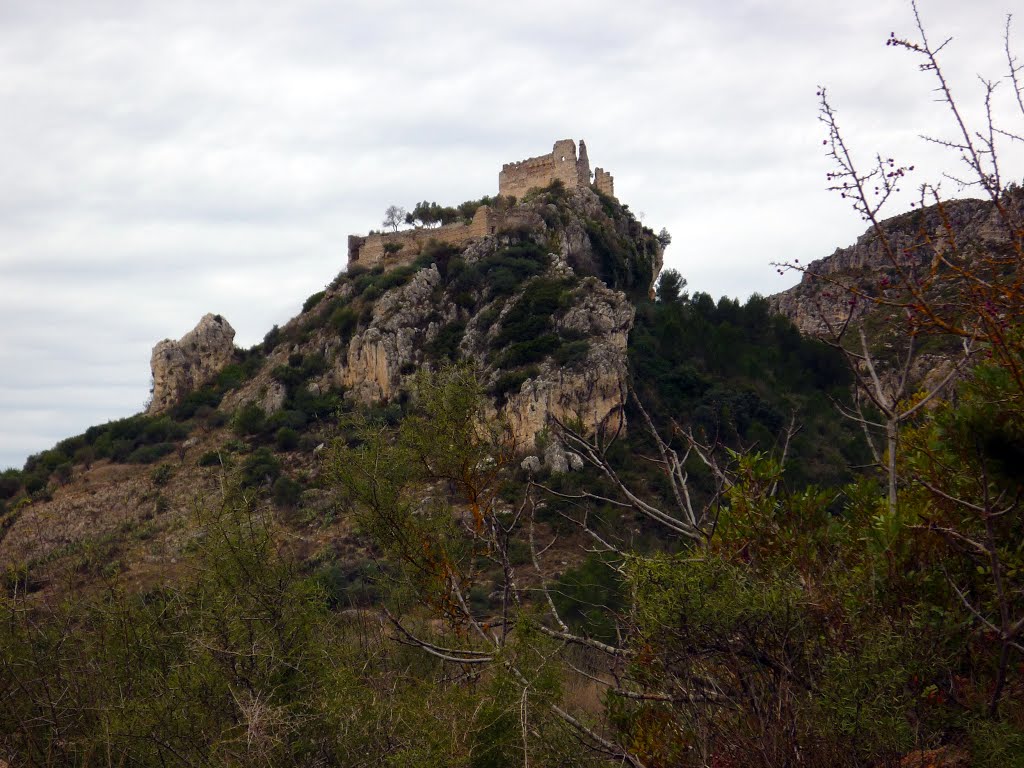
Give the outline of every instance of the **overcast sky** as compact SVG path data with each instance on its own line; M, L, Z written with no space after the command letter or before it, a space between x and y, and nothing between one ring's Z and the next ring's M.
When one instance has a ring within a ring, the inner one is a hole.
M181 337L208 311L225 315L245 348L291 317L346 264L346 236L379 226L385 206L429 199L450 205L495 192L501 163L545 153L556 138L586 139L592 164L614 173L617 196L656 230L666 226L673 236L666 263L684 273L693 289L738 297L781 290L796 280L777 276L770 261L818 258L853 241L865 226L825 185L826 162L817 115L816 85L827 85L854 144L868 154L877 149L918 166L912 186L952 167L914 137L947 127L910 55L884 46L888 33L912 34L912 16L903 0L846 3L811 0L519 0L515 3L282 0L272 3L237 0L0 0L0 467L21 466L26 456L95 424L139 412L148 395L150 350L159 339ZM1010 0L921 0L922 13L934 39L954 35L946 57L955 88L973 108L978 102L977 74L1005 74L1002 32ZM1014 35L1023 56L1024 34Z

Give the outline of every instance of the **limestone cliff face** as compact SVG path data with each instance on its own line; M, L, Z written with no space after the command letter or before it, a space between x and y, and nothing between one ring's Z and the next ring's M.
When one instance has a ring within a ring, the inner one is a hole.
M618 425L628 378L626 348L635 310L623 293L609 289L599 280L591 276L581 281L572 298L574 304L554 323L559 333L586 341L586 355L569 366L548 358L536 367L537 371L498 408L509 420L519 445L532 446L535 436L548 426L550 415L562 419L579 419L589 429ZM367 405L394 399L416 370L429 363L425 349L444 326L458 319L458 308L437 294L442 279L435 265L420 270L409 284L386 294L377 301L368 327L354 336L345 350L336 350L333 367L314 386L320 389L343 386L348 397ZM460 347L461 359L477 362L486 381L493 385L504 371L487 363L500 322L482 334L478 330L480 314L468 320L469 327ZM544 276L568 279L576 275L559 254L547 254L550 264Z
M155 344L151 358L153 385L152 399L146 413L156 414L167 410L179 402L184 396L212 380L232 359L234 352L233 340L236 332L222 316L213 314L206 314L194 329L177 341L168 339Z
M427 245L415 261L343 273L308 310L281 329L282 342L272 349L259 373L223 399L220 408L229 413L245 402L257 402L268 414L293 407L297 387L306 391L300 397L338 395L351 404L376 405L403 400L417 371L455 360L472 363L525 450L532 450L536 436L549 426L550 417L581 421L589 430L620 425L628 376L626 347L635 312L630 296L646 296L662 264L662 248L653 234L615 201L587 189L538 192L513 209L512 224L465 243ZM314 372L304 379L297 372L315 360ZM291 371L297 378L285 388L282 383Z
M416 272L410 283L385 294L374 305L368 327L354 336L345 353L337 356L337 363L328 381L347 388L353 397L366 404L393 398L402 382L423 360L423 349L436 335L441 326L455 319L455 306L439 300L435 294L442 279L435 264Z
M619 423L627 379L626 344L636 310L621 292L611 290L595 277L584 278L573 293L571 306L554 323L559 334L586 341L586 354L571 365L563 365L550 358L541 361L536 370L499 408L508 419L519 444L530 447L553 415L560 419L579 419L590 429ZM419 368L430 363L426 349L443 327L459 319L459 309L440 292L442 278L435 264L418 271L409 284L384 294L374 305L368 326L353 336L346 349L335 347L329 353L334 361L327 373L312 386L320 390L343 386L347 397L367 405L394 399ZM467 319L469 326L460 346L460 358L477 363L486 381L493 385L504 371L489 364L500 321L483 334L477 330L482 313ZM544 277L571 279L576 275L559 254L551 253Z
M600 235L600 229L595 230L594 223L604 220L604 230L613 232L621 242L634 243L643 238L644 226L633 217L608 217L600 197L589 190L579 190L573 197L574 208L579 215L563 220L560 234L559 251L567 263L580 274L599 275L604 271L606 254L603 252L607 244ZM655 239L650 244L649 258L637 258L634 264L643 275L642 279L654 284L663 267L663 246ZM553 204L541 213L550 221L555 212Z
M851 311L851 296L843 287L854 287L869 296L890 295L896 290L896 266L910 270L926 271L936 255L950 249L949 232L954 232L956 251L967 260L975 253L998 250L1007 244L1007 229L1000 224L997 213L990 202L979 200L958 200L945 203L940 211L938 205L910 212L884 221L882 226L896 262L886 253L876 232L871 227L851 246L838 249L831 255L808 264L800 284L768 298L773 307L792 321L802 332L814 335L826 335L828 323L841 323ZM862 301L853 306L853 320L859 319L872 310L872 303ZM1024 210L1024 196L1017 193L1007 202L1019 217ZM943 216L947 217L949 228L944 225Z
M588 340L587 355L574 366L562 366L553 361L547 361L536 376L525 381L518 392L510 395L503 409L519 445L528 446L549 424L551 416L562 421L579 420L587 431L593 432L603 428L613 430L624 423L624 407L628 381L627 342L635 314L634 308L620 292L610 290L594 278L588 278L581 284L579 301L557 322L559 329Z

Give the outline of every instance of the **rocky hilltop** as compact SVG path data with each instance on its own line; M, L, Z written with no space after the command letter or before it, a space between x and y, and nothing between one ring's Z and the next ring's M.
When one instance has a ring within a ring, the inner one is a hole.
M225 399L223 407L230 410L252 402L271 414L287 406L289 386L319 396L332 391L362 405L385 404L401 399L417 370L455 359L477 364L499 410L507 416L521 444L529 447L550 416L579 419L592 430L620 416L626 380L626 342L635 312L627 293L647 294L661 263L661 244L617 203L588 189L566 191L557 186L520 204L519 214L532 213L533 226L518 225L481 237L459 249L439 239L429 240L407 264L349 269L307 305L303 314L286 324L260 372Z
M772 308L789 318L803 333L820 336L827 335L827 324L841 323L850 312L850 295L843 287L854 288L863 295L894 297L899 290L897 266L924 275L937 255L954 249L963 260L982 253L998 252L1007 246L1008 233L990 201L966 199L952 201L915 210L885 220L881 226L896 258L895 263L886 255L877 231L871 226L852 246L837 249L831 255L805 265L802 279L796 286L769 297ZM1019 189L1011 189L1006 201L1019 218L1024 213L1024 196ZM854 309L854 318L861 318L873 310L871 302L859 302Z
M226 318L209 313L182 339L159 341L152 354L153 393L147 413L94 428L30 459L13 483L0 514L0 563L32 573L42 587L62 567L91 580L113 568L145 580L167 572L189 540L196 500L215 497L227 470L243 487L264 488L283 509L301 507L311 519L332 520L329 495L318 489L319 458L315 449L337 433L339 413L369 413L373 418L400 419L417 372L455 362L474 364L497 412L507 419L527 464L562 471L579 465L578 458L551 444L546 431L551 417L575 421L589 430L623 425L627 372L627 340L634 321L636 299L647 299L662 265L662 243L617 200L586 184L570 187L557 180L516 200L501 197L459 206L470 221L486 201L489 221L505 224L448 242L445 227L419 227L398 256L375 264L350 263L323 290L306 299L302 312L248 351L233 347L234 332ZM328 534L322 523L300 547L341 546L337 530Z

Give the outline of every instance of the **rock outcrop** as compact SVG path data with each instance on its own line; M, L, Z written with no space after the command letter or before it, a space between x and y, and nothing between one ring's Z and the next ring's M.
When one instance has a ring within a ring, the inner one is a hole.
M603 428L613 430L621 424L628 380L627 343L635 313L634 307L621 292L611 290L595 278L586 278L578 289L573 305L556 324L560 332L587 340L586 356L574 366L564 366L551 359L539 366L538 374L524 382L518 392L511 394L502 408L519 445L531 446L536 435L548 427L551 417L564 421L579 421L589 433Z
M234 353L234 329L221 315L206 314L194 329L177 341L167 339L157 343L152 351L151 364L153 383L152 398L146 413L157 414L170 409L189 393L209 382L231 361Z
M510 394L500 410L507 416L519 445L532 446L534 437L548 426L549 417L579 421L592 431L603 426L616 427L620 418L628 378L626 349L635 309L622 292L611 290L594 276L582 279L572 295L572 304L554 324L558 334L586 341L586 354L570 367L548 358L537 366L537 374L525 380L518 391ZM349 397L367 405L393 399L418 368L426 362L425 348L436 338L441 328L458 318L457 306L438 297L442 279L436 265L419 270L408 284L387 293L375 302L368 327L354 335L346 349L327 348L334 365L315 386L320 390L343 386ZM460 346L461 358L481 362L484 375L493 385L502 371L485 366L501 321L479 333L479 316L469 319L467 331ZM568 279L576 278L574 271L559 254L552 253L546 276Z
M354 398L365 404L392 399L403 380L423 360L422 348L436 336L441 326L455 319L455 307L450 304L438 304L435 294L442 279L436 265L418 271L410 283L385 294L374 304L369 325L353 337L346 352L337 356L337 363L328 379L330 383L347 388Z
M852 246L837 249L833 254L806 265L801 283L768 298L773 308L790 319L802 332L813 335L827 335L828 324L842 324L853 308L853 319L858 320L872 310L872 302L858 301L851 305L852 295L844 288L853 288L867 296L892 295L898 290L897 268L925 275L935 256L954 247L960 258L969 259L977 253L998 251L1007 245L1008 233L992 203L981 200L955 200L936 206L915 210L884 221L882 227L889 245L888 252L872 226ZM1024 212L1024 196L1017 191L1006 202L1019 218ZM956 240L950 243L950 232Z
M498 411L507 419L522 450L533 451L535 438L550 426L551 417L580 423L588 431L621 427L628 378L627 343L635 312L631 297L646 297L662 264L662 247L657 238L621 205L586 188L569 191L557 188L539 192L515 208L514 224L464 243L427 243L413 262L370 269L360 267L340 276L306 312L286 324L260 371L239 388L226 394L219 407L227 414L246 402L257 403L268 414L294 408L295 398L337 396L366 407L403 401L417 372L456 360L474 364ZM533 305L538 290L547 298ZM300 373L313 365L309 377ZM280 383L290 379L287 392Z

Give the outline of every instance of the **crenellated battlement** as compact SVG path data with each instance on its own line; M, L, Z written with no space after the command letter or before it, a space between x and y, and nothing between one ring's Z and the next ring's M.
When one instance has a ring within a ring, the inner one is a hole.
M460 245L520 224L533 224L538 214L515 208L498 210L489 206L480 206L470 222L460 222L433 228L422 227L390 233L376 233L365 236L351 235L348 240L348 264L370 267L381 265L391 267L409 263L415 259L430 240ZM552 153L503 164L498 181L500 197L522 199L530 190L547 187L554 181L561 181L568 190L591 186L604 194L614 197L613 176L599 167L592 176L586 145L580 139L578 155L576 143L570 138L554 142Z
M547 169L551 163L551 155L541 156L503 164L502 171L511 171L531 169Z
M569 138L555 142L551 153L541 156L504 164L499 175L499 194L507 197L512 196L520 198L532 189L545 187L556 181L561 181L567 188L574 189L591 184L591 170L585 142L580 139L578 156L575 142ZM600 170L600 187L596 178L593 183L602 193L614 196L612 175Z

